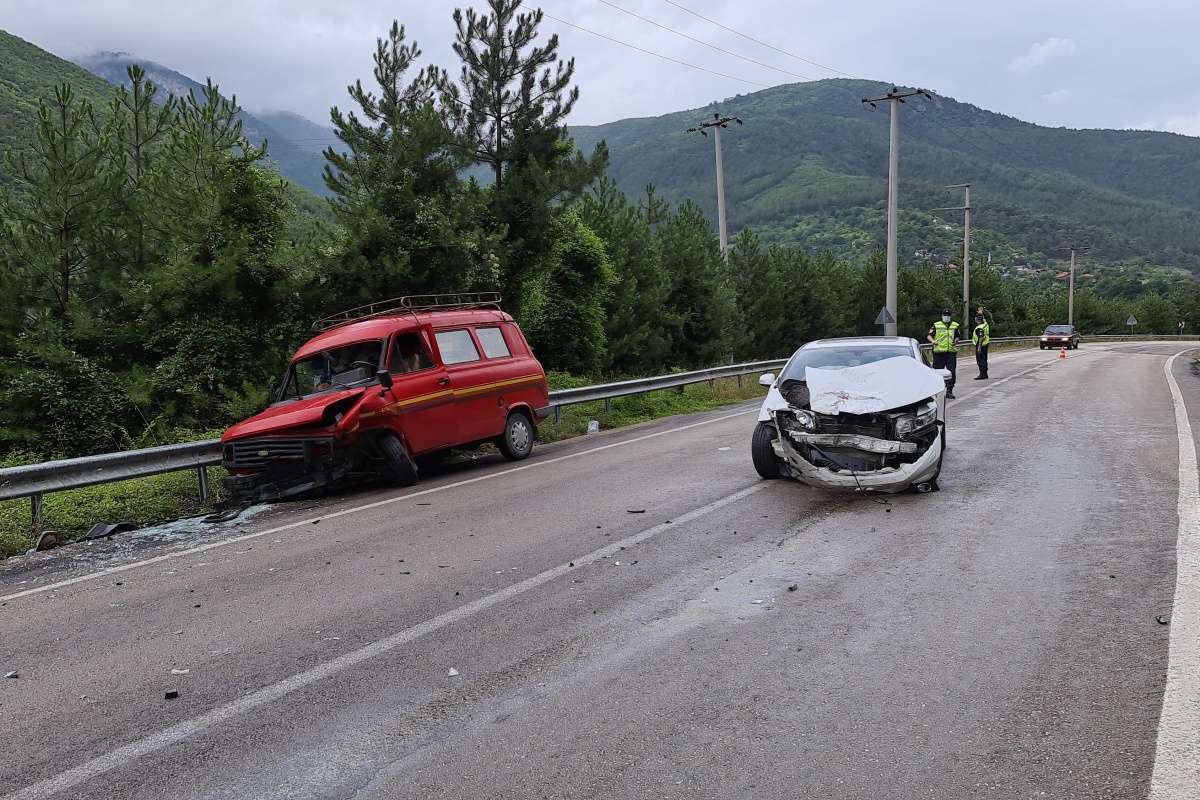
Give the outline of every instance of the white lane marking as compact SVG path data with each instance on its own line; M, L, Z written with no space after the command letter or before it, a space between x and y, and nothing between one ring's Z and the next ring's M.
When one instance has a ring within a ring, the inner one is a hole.
M1149 800L1192 800L1200 788L1200 480L1193 434L1183 396L1171 369L1180 352L1166 360L1164 371L1172 396L1178 439L1178 496L1177 573L1173 606L1171 610L1167 675L1159 724Z
M754 494L768 486L763 482L756 483L689 512L593 551L566 564L551 568L520 582L284 679L201 715L184 721L85 762L53 777L38 782L5 796L2 800L30 800L48 797L73 788L100 775L165 748L204 734L210 729L231 719L282 698L299 690L499 604L579 569L645 541L666 530L674 529Z
M1 596L1 603L99 578L133 569L199 553L261 537L299 528L321 520L328 520L487 480L498 478L517 472L543 467L571 459L675 433L757 412L756 408L737 412L580 451L466 479L309 518L268 529L164 554L150 558L111 567L99 571Z

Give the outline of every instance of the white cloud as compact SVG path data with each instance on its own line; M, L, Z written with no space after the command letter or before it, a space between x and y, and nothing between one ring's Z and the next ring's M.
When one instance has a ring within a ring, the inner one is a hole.
M1068 90L1064 89L1058 89L1041 95L1041 99L1048 104L1057 105L1061 105L1069 98L1070 94Z
M1075 42L1069 38L1051 37L1042 41L1034 43L1025 54L1011 61L1008 66L1010 72L1018 74L1027 73L1048 63L1073 55L1076 50Z
M1136 126L1137 129L1166 131L1191 136L1200 137L1200 112L1194 112L1169 115L1164 118L1144 122Z

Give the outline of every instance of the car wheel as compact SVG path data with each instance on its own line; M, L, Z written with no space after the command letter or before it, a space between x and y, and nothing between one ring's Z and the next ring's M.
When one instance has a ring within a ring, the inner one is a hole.
M395 436L391 434L386 434L379 439L379 446L384 458L386 466L386 475L390 482L399 486L409 486L417 482L418 470L416 464L403 443Z
M779 462L772 445L777 436L776 429L770 423L759 422L754 430L751 447L753 464L760 477L764 479L776 479L780 477Z
M510 414L506 420L504 432L496 444L505 458L512 461L521 460L528 457L532 451L534 443L534 427L530 419L525 413L518 411Z

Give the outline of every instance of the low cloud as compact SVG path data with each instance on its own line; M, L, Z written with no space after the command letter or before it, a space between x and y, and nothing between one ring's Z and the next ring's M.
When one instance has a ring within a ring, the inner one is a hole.
M1075 53L1076 49L1075 42L1069 38L1051 37L1033 44L1025 54L1011 61L1008 66L1009 71L1015 74L1025 74L1054 61L1069 57Z
M1065 89L1058 89L1041 95L1041 99L1048 104L1057 105L1063 104L1069 97L1070 93Z
M1169 115L1159 120L1148 121L1136 126L1139 129L1166 131L1191 136L1200 137L1200 112Z

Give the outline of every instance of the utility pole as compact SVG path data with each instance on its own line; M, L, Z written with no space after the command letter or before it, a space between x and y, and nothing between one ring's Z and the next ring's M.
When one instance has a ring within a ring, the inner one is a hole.
M963 325L965 326L971 317L970 312L970 223L971 210L970 193L971 183L947 186L946 189L964 189L964 205L960 207L938 208L932 211L964 211L964 244L963 267Z
M707 129L713 130L714 135L718 222L721 257L726 257L728 246L728 241L724 195L723 162L720 133L722 128L727 128L729 122L735 122L742 126L743 122L740 118L714 113L713 120L703 122L694 128L689 128L686 132L698 132L707 137Z
M1070 252L1069 292L1068 297L1068 324L1073 326L1073 305L1075 282L1076 252L1084 253L1088 251L1089 247L1078 247L1075 245L1070 245Z
M875 98L863 98L861 102L877 109L877 103L886 101L891 103L890 116L889 181L889 189L887 211L887 260L885 306L893 321L884 325L884 335L891 336L897 335L897 284L898 266L897 247L898 209L899 104L905 102L905 98L918 95L932 99L929 93L921 89L905 92L901 92L894 86L886 96Z

